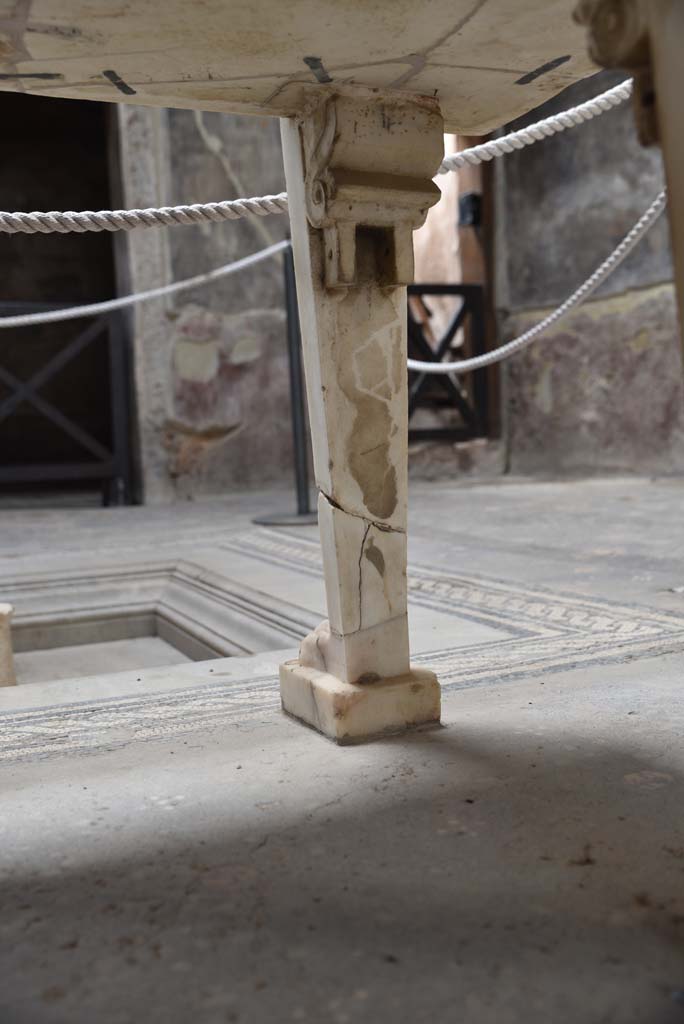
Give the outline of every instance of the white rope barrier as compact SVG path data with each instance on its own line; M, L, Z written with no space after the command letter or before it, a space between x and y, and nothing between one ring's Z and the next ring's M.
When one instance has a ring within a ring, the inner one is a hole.
M217 223L252 216L263 216L287 212L287 193L281 194L212 203L130 210L67 212L0 212L0 232L11 234L21 233L26 234L70 233L128 231L139 228L206 223Z
M204 223L218 223L250 216L262 216L284 213L288 208L287 193L240 199L224 202L129 210L99 211L0 212L0 233L17 234L122 231L144 228ZM444 159L437 173L444 174L468 165L476 165L522 148L588 120L624 102L632 94L632 80L627 80L588 101L515 132L449 156Z
M528 346L545 330L587 299L623 261L658 219L666 205L666 191L662 190L615 249L583 284L574 292L554 311L538 323L513 340L498 348L483 355L459 361L443 363L427 362L407 359L408 369L428 374L461 374L502 361Z
M39 233L131 230L135 228L233 220L250 215L263 216L287 211L287 193L216 203L140 210L65 212L0 213L0 233ZM461 374L496 363L527 347L544 331L591 295L622 262L656 221L666 207L666 193L663 189L615 249L587 280L554 311L520 336L495 350L473 358L445 363L426 362L407 359L408 369L427 374ZM437 173L442 174L470 164L474 165L514 151L588 120L626 100L632 93L633 80L627 80L591 100L518 131L445 158ZM279 253L290 244L286 239L258 252L200 275L145 291L101 302L37 313L0 317L0 329L49 323L102 314L201 285L246 268Z
M616 248L588 279L558 308L523 334L495 350L474 358L446 363L435 363L407 359L408 369L428 374L465 373L501 361L531 344L542 332L590 296L623 261L658 219L666 205L666 191L662 190ZM0 329L49 323L102 314L127 307L146 300L180 292L232 274L278 254L290 244L288 240L283 240L253 254L205 273L160 287L102 302L30 314L0 317Z
M543 139L585 122L611 109L627 100L633 92L633 81L628 79L594 98L507 135L445 157L437 173L444 174L469 165L477 165L495 158L521 149Z
M171 294L202 285L222 277L230 275L273 256L282 251L290 244L288 240L283 240L253 254L199 275L163 286L101 302L37 313L0 317L0 329L27 326L62 321L101 314L124 308L146 300Z

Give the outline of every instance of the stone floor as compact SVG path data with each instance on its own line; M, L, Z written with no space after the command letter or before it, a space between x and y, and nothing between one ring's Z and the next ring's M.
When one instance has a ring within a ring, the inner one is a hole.
M0 580L38 640L50 600L82 617L89 606L113 609L123 594L142 610L175 608L173 594L185 593L184 622L197 618L200 597L236 617L230 657L19 686L0 692L0 1021L4 1024L308 1022L457 1022L461 1024L666 1024L684 1021L684 719L681 696L684 648L684 481L628 479L561 483L514 481L483 486L416 485L412 489L409 581L414 660L434 666L444 686L442 729L341 749L280 714L275 669L323 609L323 587L314 528L255 528L250 515L287 505L288 495L237 495L223 501L155 509L4 510L0 518ZM221 631L203 621L206 644Z

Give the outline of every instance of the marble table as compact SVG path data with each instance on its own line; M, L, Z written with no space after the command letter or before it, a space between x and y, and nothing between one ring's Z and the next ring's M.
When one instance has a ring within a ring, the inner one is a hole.
M408 640L406 568L407 478L406 285L413 280L412 234L441 194L432 179L441 160L443 131L482 134L531 109L596 68L570 0L346 0L252 0L248 3L224 1L137 0L135 4L103 0L21 0L2 21L0 87L57 96L280 116L298 289L319 510L328 617L302 644L299 657L280 669L284 710L342 743L440 720L440 684L428 668L411 668ZM578 19L590 28L592 56L603 65L633 68L643 135L663 138L668 159L676 253L682 257L682 191L671 186L684 178L684 148L677 124L677 83L682 86L679 52L684 35L683 7L672 0L584 0Z

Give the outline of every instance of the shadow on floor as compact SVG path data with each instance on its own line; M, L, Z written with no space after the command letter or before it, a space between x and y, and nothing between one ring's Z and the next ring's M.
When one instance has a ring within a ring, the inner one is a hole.
M358 764L341 784L321 784L308 804L298 797L296 773L284 772L281 784L262 787L266 820L258 829L247 827L239 790L254 782L246 776L227 785L219 769L208 805L176 807L173 831L165 826L122 859L101 845L85 867L48 870L17 869L1 886L5 939L1 1024L162 1022L401 1022L592 1024L677 1024L684 1021L684 787L676 771L654 766L615 745L553 746L528 733L446 729L381 743L385 768L371 773ZM192 754L181 772L192 770Z

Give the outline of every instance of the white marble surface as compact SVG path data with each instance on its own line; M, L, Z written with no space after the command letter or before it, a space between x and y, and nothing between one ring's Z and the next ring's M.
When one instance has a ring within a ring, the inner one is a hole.
M190 660L175 647L156 636L129 639L23 652L15 655L15 665L18 686L30 684L97 676L131 670L180 665Z
M0 687L13 686L16 682L16 676L13 655L11 629L11 622L13 615L13 606L6 602L0 604Z
M305 666L300 659L284 663L280 668L280 688L283 710L338 743L348 744L398 733L419 727L436 726L440 720L440 687L436 676L430 670L415 668L405 674L361 685L342 681L328 672Z
M307 388L329 625L302 648L302 664L311 667L323 660L326 671L349 683L398 675L409 670L409 644L406 608L407 447L406 306L405 284L413 280L412 230L420 226L440 194L431 180L441 159L443 124L436 103L332 89L313 92L305 118L281 124Z
M109 102L289 116L304 108L308 89L325 82L355 83L390 93L409 92L422 96L439 96L452 131L481 135L525 113L595 69L588 56L584 29L572 20L576 0L495 0L486 3L469 0L431 0L425 11L391 0L339 4L333 0L294 0L288 4L259 0L239 6L217 2L188 5L180 0L141 0L123 7L110 0L60 0L60 4L34 2L29 6L8 7L1 88Z

